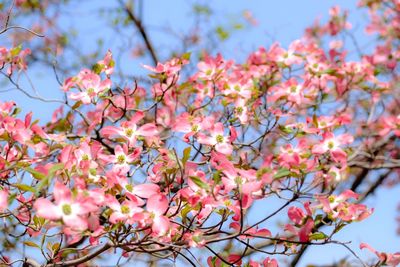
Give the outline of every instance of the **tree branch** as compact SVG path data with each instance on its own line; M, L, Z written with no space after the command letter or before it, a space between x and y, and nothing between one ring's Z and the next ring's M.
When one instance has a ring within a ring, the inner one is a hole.
M155 66L159 62L158 58L152 45L146 32L144 28L141 20L137 18L127 4L124 3L123 0L119 0L119 2L123 7L124 10L135 25L138 30L140 33L148 51L149 51L151 57L154 64Z

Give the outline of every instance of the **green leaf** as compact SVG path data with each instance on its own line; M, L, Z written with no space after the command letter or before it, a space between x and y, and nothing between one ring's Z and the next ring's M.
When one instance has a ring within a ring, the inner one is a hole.
M60 243L54 243L51 248L52 251L54 252L58 251L60 247Z
M13 111L11 115L11 116L15 116L19 114L21 112L21 108L16 107Z
M192 207L189 205L186 206L186 207L181 210L181 214L182 222L185 223L186 223L187 218L187 214L192 210Z
M199 177L195 176L190 176L189 178L198 186L203 189L207 190L209 189L209 185L200 179Z
M103 70L105 66L103 64L99 64L97 63L93 65L92 68L93 72L97 73L95 74L100 74L102 70Z
M54 176L57 171L63 169L64 167L64 163L59 163L55 164L49 169L48 174L45 178L41 180L39 184L37 185L35 194L38 195L39 195L42 189L46 186L50 184L50 182Z
M49 170L49 176L53 176L51 178L54 176L55 172L56 172L63 169L65 165L63 164L65 163L56 163L58 164L54 164Z
M180 57L184 60L190 60L191 54L191 52L186 52L188 53L185 53Z
M194 12L197 14L202 14L207 16L211 15L212 11L211 10L208 6L205 5L195 4L193 7Z
M313 115L312 119L315 126L318 127L319 126L318 122L318 118L317 118L316 114L313 114Z
M31 192L35 192L35 189L32 187L28 185L24 184L14 184L14 186L21 190L26 192L27 191Z
M189 157L190 159L191 147L188 147L183 150L183 153L182 162L184 166L187 161L188 161Z
M283 125L280 125L278 126L279 130L280 130L286 134L290 134L293 133L293 129L291 127L287 127Z
M233 25L234 29L239 30L240 30L244 28L244 25L240 23L237 23Z
M279 169L273 177L275 179L277 179L282 178L291 174L291 172L286 168L282 168L280 169Z
M81 100L77 101L71 108L73 110L74 110L80 107L83 103Z
M23 244L28 245L26 246L40 248L40 246L35 243L31 241L24 241Z
M322 232L316 232L314 233L310 235L309 234L309 239L312 240L322 240L328 237Z
M44 179L46 176L46 175L40 172L35 170L35 169L28 167L26 167L25 170L26 171L30 173L35 179L40 180Z
M10 50L11 56L14 57L18 55L22 49L22 45L21 44L15 47Z
M213 179L215 184L219 184L221 181L221 175L222 171L218 170L214 173L213 174Z
M229 38L229 32L226 31L220 26L216 28L216 32L220 40L223 41Z

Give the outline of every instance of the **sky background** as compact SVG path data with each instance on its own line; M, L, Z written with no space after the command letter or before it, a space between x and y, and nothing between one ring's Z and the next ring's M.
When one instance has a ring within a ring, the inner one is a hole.
M313 23L316 18L326 19L331 6L337 5L344 9L349 10L349 19L353 26L352 32L365 51L369 48L369 39L364 35L362 27L367 22L367 13L356 9L357 1L349 0L336 1L328 0L305 0L301 1L291 0L269 1L256 0L239 1L220 0L212 1L211 5L217 16L213 16L213 23L218 23L218 20L225 21L230 19L234 20L245 10L251 11L254 17L258 22L258 26L235 32L228 41L219 47L224 56L242 61L247 54L261 46L268 46L275 41L287 46L292 41L301 37L305 28ZM361 252L358 248L360 242L366 242L379 251L395 252L400 250L400 239L396 232L397 224L395 220L400 192L400 188L397 186L390 189L382 188L366 203L375 208L373 215L365 221L348 226L338 234L336 239L353 242L349 245L364 259L374 256L365 250ZM186 30L190 19L193 1L174 0L170 1L156 0L145 0L143 10L143 22L149 30L150 37L158 51L162 51L164 47L172 46L177 43L172 36L163 32L164 27L169 27L178 33ZM93 11L100 5L113 5L114 1L73 1L69 7L75 16L66 16L61 19L65 27L73 26L83 31L74 42L78 43L83 51L91 51L96 44L96 39L100 35L106 39L105 48L115 48L120 45L114 42L115 32L105 29L98 30L99 18ZM309 248L306 254L302 259L298 266L305 266L312 263L322 265L338 261L350 253L345 248L335 245ZM26 98L19 92L14 90L0 93L0 100L14 100L22 107L24 112L34 111L34 116L44 122L50 120L52 111L59 105L47 104ZM45 72L39 68L33 68L31 76L39 92L47 98L61 98L59 87L55 80L53 73ZM138 75L146 74L140 64L152 64L149 58L134 59L127 56L124 60L124 67ZM262 212L266 207L257 205L258 212ZM349 46L351 58L352 46ZM61 66L64 62L58 62Z

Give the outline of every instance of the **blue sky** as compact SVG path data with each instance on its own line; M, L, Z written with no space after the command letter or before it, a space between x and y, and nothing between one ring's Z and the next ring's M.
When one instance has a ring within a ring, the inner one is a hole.
M364 37L362 28L366 20L366 13L355 9L357 1L351 0L334 1L330 0L305 0L301 1L287 0L274 1L250 0L244 1L221 0L212 2L212 6L217 15L214 19L222 21L239 16L243 10L250 10L259 23L257 27L237 32L226 43L221 46L221 52L227 57L232 57L236 59L243 59L247 53L261 46L269 46L274 40L286 46L292 41L301 37L305 27L309 25L318 17L324 20L327 16L329 8L334 5L338 5L350 11L350 20L353 24L353 31L358 41L362 44L368 43L368 39ZM376 210L368 220L346 227L336 238L345 241L354 241L350 246L365 259L374 256L367 252L361 252L358 248L359 242L367 242L379 251L395 252L400 250L400 239L396 234L396 223L395 218L400 192L400 188L398 186L389 190L384 188L378 190L376 196L370 198L367 203ZM150 30L150 36L155 45L159 49L176 43L171 36L166 34L160 29L160 25L167 26L179 32L187 29L192 1L176 0L172 1L152 0L145 0L143 17L144 23ZM100 34L107 40L105 44L111 46L119 46L113 42L113 32L106 30L99 32L97 27L91 25L98 23L98 18L90 13L100 1L91 1L80 3L77 12L82 14L81 18L72 20L66 17L62 19L65 25L75 25L75 27L84 27L84 36L79 36L75 41L82 44L82 50L90 51L95 44L96 37ZM325 264L340 260L345 255L349 255L348 251L338 246L333 245L328 247L316 247L310 248L298 266L305 266L312 263ZM49 111L58 105L45 104L25 98L20 92L12 91L0 94L0 99L5 100L13 99L23 108L24 112L35 111L35 117L47 122L51 115ZM52 73L44 72L40 69L32 69L32 76L39 92L46 97L60 97L59 88ZM144 73L139 63L152 64L148 58L137 60L127 59L123 65L136 73Z

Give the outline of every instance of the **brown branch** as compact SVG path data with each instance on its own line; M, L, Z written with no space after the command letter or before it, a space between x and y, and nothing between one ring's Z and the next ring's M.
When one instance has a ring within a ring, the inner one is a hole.
M35 259L27 258L23 264L22 266L25 267L41 267L41 263L40 265L37 261L33 260Z
M39 37L43 37L45 36L34 31L21 26L9 26L9 24L11 16L12 10L15 4L15 1L12 1L12 3L7 13L7 15L5 21L4 26L2 30L0 30L0 34L2 34L6 32L11 29L21 29L26 31L30 33Z
M54 263L45 265L47 267L69 266L76 266L82 263L84 263L92 259L111 248L114 245L110 243L106 243L106 244L102 246L102 247L95 251L80 258L72 260Z
M123 0L119 0L119 2L123 7L124 11L125 11L132 22L133 22L140 33L148 51L149 51L150 55L155 66L159 61L158 62L158 58L146 32L144 28L141 20L134 15L134 14L127 4L124 3Z

